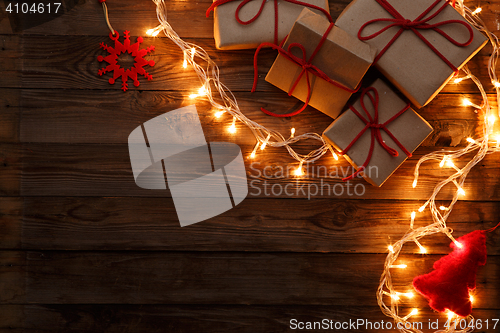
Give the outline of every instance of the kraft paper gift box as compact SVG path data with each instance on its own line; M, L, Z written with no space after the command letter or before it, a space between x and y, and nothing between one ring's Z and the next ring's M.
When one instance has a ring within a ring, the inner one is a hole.
M454 70L418 36L416 32L420 34L458 70L477 53L487 42L486 37L480 32L469 24L455 9L444 0L354 0L341 14L335 24L346 31L356 36L360 33L362 39L378 34L364 41L382 51L390 41L402 29L400 25L393 26L384 31L383 29L389 26L394 22L380 21L368 23L372 20L385 19L396 19L382 5L391 7L401 14L401 18L415 21L429 8L435 4L431 11L422 17L420 23L415 26L415 33L412 29L403 30L399 36L380 58L375 60L376 66L416 107L420 108L431 101L454 75ZM434 24L439 22L444 23L436 27L459 43L465 43L472 37L472 42L466 46L457 46L433 29L425 29L425 24ZM450 20L458 20L463 23L445 22ZM442 12L432 17L442 7Z
M333 27L311 63L325 73L330 79L351 90L355 90L374 59L376 50L338 27ZM305 103L308 96L308 91L306 75L310 75L311 91L309 105L323 112L334 119L339 115L352 93L336 86L315 75L306 72L302 77L293 91L292 95ZM289 44L298 43L305 47L307 59L313 53L330 24L328 20L306 8L295 23L283 47L284 50L288 50ZM289 93L302 70L301 66L279 54L264 80ZM293 47L290 52L299 58L303 58L302 51L297 47Z
M355 169L359 170L368 160L371 144L374 139L372 154L361 175L372 185L381 186L391 175L408 157L407 153L411 154L427 137L434 129L419 115L385 83L381 79L377 79L367 91L363 90L361 94L365 108L361 104L361 96L351 106L369 122L371 121L365 113L367 110L375 123L382 124L389 122L385 126L386 131L382 128L378 129L370 127L365 129L368 125L349 108L324 131L323 138L331 145L340 152L344 151L344 156ZM369 95L375 96L374 90L378 93L378 122L375 118L375 104L370 100ZM399 156L392 156L375 137L378 130L381 141L391 149L395 150ZM392 135L406 151L399 146L388 133ZM365 130L355 142L358 134Z
M254 21L246 25L239 23L236 18L236 14L238 7L244 2L241 0L235 0L217 6L214 10L214 38L217 49L225 50L246 49L257 48L262 42L268 42L277 44L283 40L287 35L301 12L306 7L283 0L272 0L266 1L261 13ZM253 0L243 5L237 14L241 21L248 21L255 17L262 5L262 1ZM302 2L322 8L329 14L329 9L328 0L300 0ZM274 1L277 1L277 9L278 19L275 23L275 6ZM275 26L276 22L278 33L277 40L275 40ZM314 9L315 12L320 13L320 11ZM214 4L218 1L214 0Z

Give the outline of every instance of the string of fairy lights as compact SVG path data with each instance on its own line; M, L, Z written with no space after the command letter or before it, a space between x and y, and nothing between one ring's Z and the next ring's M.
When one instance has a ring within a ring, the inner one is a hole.
M392 280L392 270L407 268L405 263L396 263L404 245L411 242L416 245L420 253L428 253L427 249L418 241L423 237L439 233L446 234L459 248L463 245L458 243L446 223L458 199L465 196L464 183L471 169L484 159L486 155L500 151L500 136L493 131L495 121L499 115L498 106L495 110L490 105L487 94L481 82L465 65L461 70L465 75L454 79L454 84L459 84L464 80L472 80L483 98L480 106L467 99L463 99L463 106L474 108L481 122L483 136L476 138L467 138L467 146L461 149L437 151L423 156L418 162L415 169L413 187L418 186L419 172L422 163L429 162L438 163L439 167L449 169L451 174L436 185L433 192L427 201L415 211L410 212L410 228L402 238L388 247L388 252L377 293L377 301L384 314L392 318L398 324L397 328L402 332L421 333L419 329L407 324L412 316L418 315L418 309L414 309L403 315L398 312L401 298L412 299L415 295L413 291L399 291L394 288ZM254 159L259 151L268 147L285 147L293 158L299 162L294 175L303 176L303 164L315 162L330 151L335 159L339 158L318 132L295 135L295 128L291 128L290 134L286 136L277 131L268 128L246 117L240 110L235 96L220 80L218 67L204 49L193 43L184 42L167 22L167 9L164 0L151 0L155 3L159 25L147 31L149 36L157 36L162 32L181 49L184 55L182 68L191 68L196 72L201 85L197 92L188 97L192 98L203 97L209 101L214 109L214 117L219 118L226 114L233 118L227 131L234 134L237 130L236 122L240 122L251 130L256 139L256 143L249 157ZM497 107L500 101L500 82L497 78L495 70L500 52L500 44L498 38L489 31L479 16L482 8L477 8L473 11L464 5L463 0L457 0L455 5L458 11L473 25L488 37L493 50L488 61L488 74L496 91ZM298 141L312 139L320 142L322 146L306 154L299 154L290 146ZM456 190L448 206L436 205L436 196L448 185L454 186ZM418 213L422 213L427 207L430 211L433 223L416 229L414 223ZM457 326L458 321L453 322L456 324L435 332L449 333L454 332L464 333L474 331L473 327L462 328ZM474 156L462 167L457 166L454 161L474 152ZM458 316L450 312L446 315L452 322ZM471 315L465 320L474 320Z

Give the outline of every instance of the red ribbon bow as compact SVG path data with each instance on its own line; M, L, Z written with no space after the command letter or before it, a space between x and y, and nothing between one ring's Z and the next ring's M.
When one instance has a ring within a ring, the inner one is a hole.
M418 31L421 30L433 30L441 35L456 46L464 47L469 45L473 39L473 31L469 24L460 20L448 20L432 24L426 23L441 13L448 4L450 0L446 0L444 4L431 15L424 19L442 0L437 0L413 21L406 19L391 5L385 0L374 0L378 3L390 14L394 17L393 19L387 18L380 18L371 20L362 25L358 33L358 38L363 41L371 39L376 37L383 33L387 30L395 26L400 27L400 29L388 43L379 53L375 59L374 64L378 61L387 50L403 32L405 30L411 30L455 72L459 72L457 68L442 54ZM470 38L464 43L460 43L439 28L441 26L455 23L460 24L468 28ZM365 37L361 36L362 30L367 26L376 22L389 22L390 24L370 35Z
M254 0L243 0L238 6L235 13L235 17L238 23L245 25L251 24L253 22L260 16L267 1L268 0L263 0L258 12L250 19L248 21L244 21L240 19L239 14L240 11L245 5ZM299 1L295 0L281 0L288 2L318 10L325 14L329 21L331 22L333 21L329 13L324 9L320 7L314 5ZM274 0L275 25L274 26L274 43L277 44L278 42L278 0ZM211 11L215 9L216 7L236 0L218 0L213 2L211 6L207 9L206 13L206 17L209 17Z
M413 156L397 139L386 127L389 124L410 108L410 104L409 103L400 111L384 123L380 124L378 118L378 110L379 98L377 90L373 87L364 88L361 94L360 101L362 107L368 119L364 118L351 104L349 107L365 124L365 126L344 150L339 154L343 155L347 153L348 151L367 130L371 129L371 142L368 155L362 166L353 174L343 179L345 181L352 179L365 169L370 161L373 153L375 140L391 155L395 157L399 155L398 151L388 146L381 137L380 131L384 130L402 151L409 157ZM365 108L364 97L368 96L374 108L374 115L373 119L366 107ZM369 93L373 92L374 96Z
M257 63L258 59L258 54L263 47L270 47L279 52L282 56L300 66L302 69L297 78L294 82L288 94L290 97L305 73L306 77L308 91L306 100L303 106L298 110L285 114L277 114L262 108L260 109L267 114L276 117L289 117L294 116L302 112L308 106L311 95L311 85L309 75L310 73L352 94L356 92L359 88L359 86L353 90L333 80L326 74L317 67L311 63L323 44L334 25L332 21L316 48L308 60L304 46L298 43L292 43L288 46L288 50L283 49L282 47L285 41L284 39L279 46L271 43L264 43L260 44L255 53L254 58L254 80L251 92L255 92L258 79L258 67ZM302 58L298 57L291 53L291 50L295 47L299 48L302 52Z

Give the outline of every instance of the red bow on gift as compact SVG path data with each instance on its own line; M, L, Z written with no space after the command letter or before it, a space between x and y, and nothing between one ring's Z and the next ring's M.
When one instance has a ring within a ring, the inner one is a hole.
M379 98L377 90L373 87L364 88L360 97L360 103L368 119L364 117L350 104L349 109L355 113L365 124L365 126L352 141L340 154L344 156L348 151L367 130L371 129L371 142L368 155L362 166L353 174L343 179L345 181L352 179L365 169L371 159L374 148L375 140L391 155L395 157L399 155L398 151L388 146L381 137L381 130L385 131L389 136L408 157L413 156L397 139L386 127L389 124L410 108L410 104L409 103L400 111L384 123L380 124L378 118L378 112ZM374 108L374 115L373 119L366 107L365 108L364 97L368 96ZM373 91L373 95L369 93Z
M254 0L243 0L238 6L235 13L235 17L238 23L245 25L251 24L253 22L260 16L267 1L268 0L263 0L259 10L252 18L247 21L240 20L239 13L240 11L245 5ZM325 14L329 21L331 22L333 21L329 13L324 9L320 7L314 5L299 1L295 0L281 0L288 2L318 10ZM278 0L274 0L275 25L274 28L275 30L274 43L278 45ZM234 1L239 1L237 0L218 0L213 2L211 6L207 9L206 13L206 17L209 17L211 11L215 9L218 6Z
M385 0L374 0L378 3L390 14L394 17L393 19L387 18L380 18L371 20L362 25L358 33L358 38L363 41L371 39L376 37L393 27L400 27L400 29L388 43L379 53L375 59L374 64L378 61L387 50L403 32L405 30L411 30L456 73L459 70L428 41L418 30L433 30L441 35L456 46L464 47L469 45L473 40L473 31L469 24L460 20L448 20L432 24L427 23L441 13L449 3L449 0L446 0L443 5L427 18L425 18L442 0L437 0L413 21L406 19L391 5ZM470 38L464 43L460 43L439 28L441 26L455 23L460 24L468 28ZM368 36L361 36L363 29L369 25L378 22L387 22L391 24Z
M255 92L258 79L258 67L257 62L258 58L258 54L263 47L270 47L278 51L282 56L300 66L302 69L288 93L289 96L291 96L304 74L306 75L307 87L308 91L306 100L304 104L300 109L290 113L284 114L277 114L262 108L260 109L267 114L276 117L289 117L294 116L302 112L308 106L311 95L311 85L309 75L310 73L352 94L358 91L359 87L351 89L333 80L326 74L317 67L311 63L323 44L334 25L332 21L316 48L308 60L304 46L298 43L291 43L288 47L288 51L282 48L285 41L284 39L279 46L271 43L263 43L259 45L254 56L254 80L251 92ZM298 57L291 53L291 50L295 47L299 48L302 52L302 58Z

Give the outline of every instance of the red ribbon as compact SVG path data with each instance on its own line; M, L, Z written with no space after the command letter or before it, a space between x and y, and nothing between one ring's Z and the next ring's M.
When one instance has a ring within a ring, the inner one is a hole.
M255 53L254 58L254 80L251 92L255 92L258 79L258 54L263 47L270 47L273 49L278 51L282 56L298 65L302 69L287 95L291 96L292 95L299 82L305 73L306 77L308 91L306 100L304 104L300 109L290 113L284 114L277 114L262 108L260 109L267 114L276 117L289 117L294 116L302 112L306 108L309 103L311 95L311 85L309 75L310 73L352 94L358 91L359 87L351 89L333 80L326 74L317 67L311 63L323 44L334 25L332 21L322 38L308 60L304 46L298 43L292 43L288 46L288 50L283 49L282 47L285 41L284 39L279 46L271 43L264 43L260 44ZM295 47L300 49L302 53L302 58L298 57L291 53L291 50Z
M243 0L239 5L236 10L235 15L237 22L243 25L247 25L253 22L260 16L267 1L268 0L263 0L258 12L250 19L248 21L244 21L240 19L239 14L240 11L245 5L254 0ZM329 21L329 22L333 22L333 21L329 13L324 9L320 7L314 5L299 1L295 0L280 0L283 1L288 2L318 10L325 14ZM274 26L274 43L277 44L278 42L278 0L274 0L275 25ZM215 9L216 7L236 0L218 0L213 2L211 6L207 9L206 13L206 17L209 17L211 11Z
M344 150L339 154L343 155L347 153L348 151L367 130L371 129L371 142L368 155L362 166L353 174L343 179L345 181L352 179L365 169L370 161L373 153L375 140L391 155L395 157L399 155L397 150L388 146L381 137L380 131L384 130L402 151L409 157L413 156L397 139L386 127L389 124L410 108L410 104L409 103L400 111L384 123L380 124L378 118L378 112L379 98L377 90L373 87L370 87L363 89L360 99L361 105L368 119L364 118L351 104L349 107L365 124L365 126ZM368 96L374 108L374 117L371 116L364 103L364 96ZM373 92L374 96L369 93Z
M394 17L393 19L385 18L374 19L363 24L358 32L358 38L363 41L371 39L376 37L383 33L387 30L395 26L400 27L399 30L389 42L380 52L374 60L374 64L378 61L387 50L402 33L405 30L411 30L455 72L459 72L457 68L442 54L418 31L421 30L433 30L441 35L456 46L464 47L469 45L473 39L473 31L469 24L460 20L448 20L432 24L426 23L441 13L448 4L450 0L446 0L444 4L433 14L424 19L442 0L437 0L419 16L415 20L411 21L405 18L391 5L385 0L374 0L378 3L390 14ZM470 38L467 42L463 43L458 42L439 28L441 26L454 23L461 24L468 29ZM377 22L387 22L391 24L368 36L362 37L361 34L363 29L367 26Z

